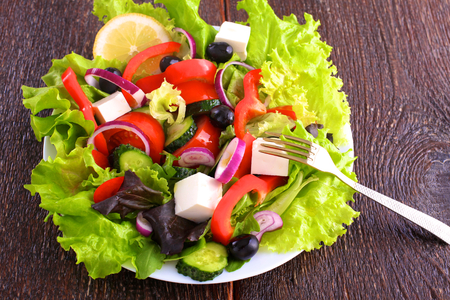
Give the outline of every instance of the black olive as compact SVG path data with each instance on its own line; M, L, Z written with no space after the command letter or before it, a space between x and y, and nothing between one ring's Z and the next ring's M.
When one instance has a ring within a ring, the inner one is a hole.
M169 66L178 62L182 61L183 60L175 56L166 56L162 58L160 62L160 68L161 72L164 72Z
M313 123L309 125L304 128L315 138L317 138L318 134L318 129L322 129L325 127L321 124Z
M231 58L233 54L233 50L232 46L225 42L214 42L210 44L209 44L207 48L206 49L206 54L211 60L219 63L223 63L226 62L231 59Z
M236 237L230 240L229 247L230 254L237 259L241 260L245 260L249 259L254 256L257 252L259 248L259 242L255 235L249 234L245 234Z
M234 113L232 109L225 105L220 105L213 107L210 111L210 116L211 124L216 127L224 129L225 128L229 125L233 124L234 120Z
M99 84L100 90L101 90L109 94L111 94L117 91L119 87L113 83L109 81L102 78L99 79ZM105 69L107 71L115 74L119 76L122 76L121 71L117 69L112 67L109 67Z

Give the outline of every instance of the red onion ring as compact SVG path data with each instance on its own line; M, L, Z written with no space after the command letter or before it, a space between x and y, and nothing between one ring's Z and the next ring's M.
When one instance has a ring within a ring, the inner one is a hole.
M101 69L97 68L93 68L87 70L84 78L87 83L95 88L99 88L99 82L93 77L99 77L111 82L127 92L137 101L137 105L131 108L137 108L141 107L146 104L148 100L144 92L137 86L131 82L111 72Z
M190 34L185 30L181 28L176 27L174 30L181 33L185 35L189 44L190 51L190 55L192 59L195 58L196 52L196 43L194 39L191 34Z
M282 228L283 224L283 221L281 217L276 213L272 211L266 210L263 211L259 211L253 215L256 221L259 223L260 227L260 231L258 232L251 232L251 234L255 235L258 239L260 242L262 235L266 232L273 231Z
M233 105L231 103L225 93L222 82L224 72L228 66L233 65L239 65L244 67L248 69L249 70L254 70L255 68L249 65L242 62L237 61L233 61L226 64L223 69L219 70L216 75L215 80L215 88L220 100L223 104L228 106L233 109L234 109Z
M187 149L180 155L180 159L177 163L182 167L192 167L200 165L204 165L210 167L214 166L215 162L215 158L213 153L209 149L201 147L193 147Z
M150 223L147 219L144 218L143 213L142 211L138 213L136 220L136 228L138 232L142 235L146 237L150 236L153 230L153 229Z
M244 141L236 137L229 143L224 152L217 165L215 175L215 179L222 183L228 183L232 178L238 169L244 156L246 144Z
M93 134L87 141L87 145L93 144L95 150L96 148L94 142L95 137L99 134L105 131L113 129L121 129L133 132L137 136L141 139L144 144L145 148L145 153L150 156L150 143L149 139L140 128L128 122L115 120L113 121L107 122L97 127Z

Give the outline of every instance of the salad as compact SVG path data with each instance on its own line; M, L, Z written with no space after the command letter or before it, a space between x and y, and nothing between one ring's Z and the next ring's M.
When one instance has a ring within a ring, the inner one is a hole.
M31 110L31 125L38 140L47 137L55 149L55 156L40 162L32 172L31 183L25 186L33 195L39 193L42 207L63 233L57 240L65 250L73 249L93 279L119 272L124 264L131 264L138 279L145 279L168 262L176 262L177 272L199 281L208 281L225 272L233 272L245 266L261 248L277 253L308 251L333 244L358 215L346 202L353 201L353 190L331 175L319 172L303 164L258 156L259 138L267 136L266 132L276 132L310 140L326 148L338 168L349 177L357 180L350 167L355 159L348 151L343 153L337 148L349 142L344 128L349 125L350 110L335 66L328 60L332 48L321 40L317 29L320 23L305 13L305 24L299 24L295 15L278 18L265 0L242 0L236 7L247 11L248 19L242 24L227 22L218 30L201 19L198 13L200 0L158 0L168 9L156 8L149 3L138 5L129 0L94 0L94 15L107 24L97 34L93 60L73 53L52 61L50 71L42 78L48 87L36 88L23 86L24 106ZM130 18L150 19L162 30L156 43L122 57L110 58L97 42L114 20ZM142 67L151 61L158 61L157 71ZM54 110L48 118L39 116L40 111Z

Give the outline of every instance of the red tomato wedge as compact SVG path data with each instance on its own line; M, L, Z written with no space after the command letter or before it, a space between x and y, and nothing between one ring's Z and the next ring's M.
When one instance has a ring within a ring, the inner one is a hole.
M116 119L116 120L128 122L138 127L146 134L150 141L150 156L154 163L161 163L161 154L159 154L163 151L165 140L165 136L164 131L162 127L159 122L150 115L145 113L139 112L130 112ZM121 136L123 137L122 144L128 142L130 137L133 138L131 134ZM112 140L114 136L119 133L115 133L114 135L109 138ZM136 147L141 149L140 147Z
M97 203L107 199L115 195L119 190L124 180L124 176L119 177L113 178L107 181L102 184L95 190L93 198L94 202Z
M194 147L201 147L206 148L211 151L216 158L220 151L219 146L220 129L212 125L209 119L209 116L204 115L195 120L196 124L198 128L195 134L192 139L187 142L184 146L174 151L173 155L179 157L186 149ZM174 165L178 166L177 160L176 162L175 160Z

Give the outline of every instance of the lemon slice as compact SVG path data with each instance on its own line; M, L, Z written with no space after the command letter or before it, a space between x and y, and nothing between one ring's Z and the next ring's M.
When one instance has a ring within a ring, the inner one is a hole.
M164 26L152 17L136 13L130 13L119 15L113 18L104 25L99 31L96 36L93 48L93 57L100 56L108 60L117 59L123 62L127 62L138 53L152 46L162 43L171 41L170 36ZM159 69L159 62L149 60L144 63L150 65L144 70L151 74L155 69Z

